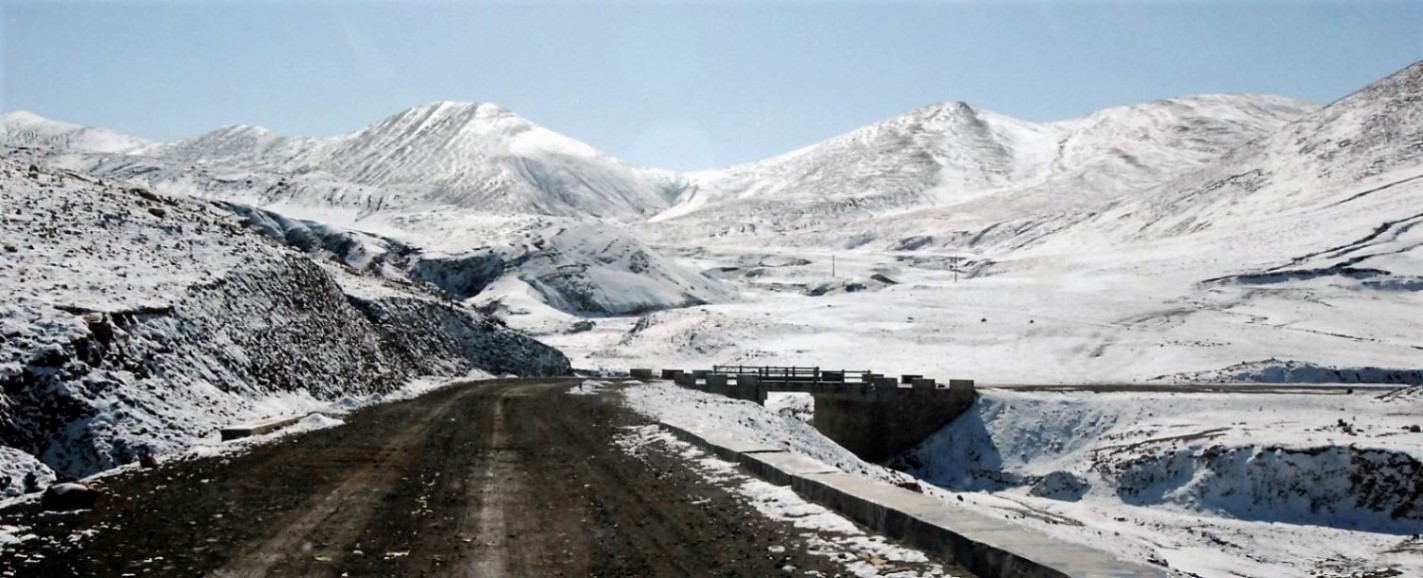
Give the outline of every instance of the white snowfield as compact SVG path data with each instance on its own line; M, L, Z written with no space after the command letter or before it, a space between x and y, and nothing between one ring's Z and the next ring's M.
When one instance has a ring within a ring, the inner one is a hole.
M1029 123L956 102L935 105L778 157L737 167L684 174L633 167L491 104L435 103L404 111L351 134L322 139L290 138L255 127L230 127L176 143L153 143L13 112L0 116L0 145L17 168L36 162L46 172L218 201L268 238L320 254L342 290L359 300L411 285L442 293L538 337L586 368L697 367L720 363L816 365L978 380L982 384L1273 382L1421 384L1423 372L1423 62L1324 106L1262 95L1206 95L1117 108L1055 123ZM132 254L101 277L146 270L106 291L92 290L83 275L3 285L37 302L55 298L139 308L160 297L172 278L193 284L222 269L244 270L244 244L194 266L145 256L156 236L55 232L78 243L132 245ZM1177 509L1239 531L1211 531L1245 550L1267 522L1239 507L1201 500L1217 486L1183 484L1177 493L1142 502L1106 502L1138 519L1189 529ZM1352 517L1373 529L1332 535L1303 516L1270 522L1269 531L1351 561L1366 552L1383 557L1398 528L1376 518ZM1423 452L1411 436L1310 440L1334 453L1347 446L1415 459ZM23 317L24 330L57 335L80 330L73 317L46 310ZM1256 422L1279 423L1321 408L1270 396ZM1298 575L1282 550L1241 567L1246 575ZM1208 436L1251 465L1262 446L1247 435ZM1229 547L1181 539L1171 564ZM213 245L220 238L164 229L163 244ZM1140 407L1208 418L1208 405L1162 409L1144 395ZM1110 530L1149 541L1162 530L1121 526ZM1155 417L1121 409L1120 422L1150 424ZM1397 424L1360 405L1359 422ZM1321 459L1296 462L1312 472L1337 471ZM39 214L0 205L0 212L35 220ZM1013 488L993 490L997 504L1016 499ZM1147 425L1122 435L1145 442ZM1338 538L1334 551L1310 533ZM1352 573L1320 561L1322 573ZM924 476L939 458L925 454Z

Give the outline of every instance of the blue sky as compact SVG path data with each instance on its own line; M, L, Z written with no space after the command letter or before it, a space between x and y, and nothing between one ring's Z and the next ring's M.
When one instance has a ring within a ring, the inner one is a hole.
M229 124L257 124L292 135L327 136L348 132L410 107L436 100L496 102L536 122L638 164L681 170L708 168L773 156L937 101L962 100L1014 117L1041 121L1073 117L1104 107L1207 92L1273 93L1326 103L1423 57L1423 2L824 2L626 2L589 7L581 3L231 2L32 2L0 0L0 110L28 110L49 117L166 141Z

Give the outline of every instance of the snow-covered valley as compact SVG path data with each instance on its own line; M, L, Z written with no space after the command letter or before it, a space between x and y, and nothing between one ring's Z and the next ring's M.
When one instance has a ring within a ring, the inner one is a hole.
M1055 123L1028 123L955 102L928 107L764 162L687 174L634 167L490 104L434 103L397 114L350 134L324 139L288 138L257 127L229 127L178 142L157 143L14 112L0 116L0 386L0 482L11 492L33 489L55 474L70 478L180 447L219 425L391 389L422 375L535 374L730 363L822 366L976 379L980 384L1423 383L1423 62L1326 106L1260 95L1206 95L1118 108ZM1328 562L1379 555L1416 571L1423 565L1403 534L1418 533L1419 494L1411 485L1423 444L1412 427L1419 395L1384 403L1369 395L1198 394L1162 392L1071 395L998 390L900 465L926 480L990 505L1019 504L1026 523L1121 532L1126 556L1163 559L1200 575L1351 575L1360 565Z

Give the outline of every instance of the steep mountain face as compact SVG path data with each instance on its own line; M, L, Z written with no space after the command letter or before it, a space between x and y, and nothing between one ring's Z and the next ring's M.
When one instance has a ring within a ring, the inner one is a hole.
M0 495L28 490L56 473L73 478L132 461L145 451L172 451L225 425L305 408L347 397L388 392L417 376L463 376L473 370L528 375L568 374L569 360L557 351L452 302L421 283L367 274L314 252L299 253L253 232L230 214L204 201L162 196L140 188L102 184L92 177L70 171L15 163L0 159L0 189L5 209L0 218L0 398L0 447L7 448L0 463Z
M956 102L932 106L775 159L729 169L692 175L692 186L678 205L653 220L671 224L664 232L684 241L700 236L768 233L809 234L808 244L819 244L822 237L896 240L914 235L946 233L944 225L981 228L995 222L1048 216L1101 205L1200 166L1249 141L1268 134L1314 107L1280 97L1208 95L1105 110L1079 119L1041 124L1019 121Z

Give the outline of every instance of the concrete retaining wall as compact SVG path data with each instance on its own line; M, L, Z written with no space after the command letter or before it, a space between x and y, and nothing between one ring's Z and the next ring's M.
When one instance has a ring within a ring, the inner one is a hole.
M814 394L813 424L817 430L865 461L879 462L910 449L947 425L974 404L976 393L973 387L949 388L935 388L932 380L915 379L912 388L901 388L890 379L879 380L873 387L851 386L842 393L833 388L823 393Z
M273 419L258 423L229 426L219 430L221 440L225 441L269 433L292 425L303 419L306 415L300 415Z
M1044 533L983 515L925 495L836 470L811 458L758 444L739 443L724 436L662 422L675 436L721 458L741 464L746 470L772 483L791 486L800 496L837 512L878 533L902 541L931 555L951 560L984 578L1168 578L1168 574L1161 569L1119 561L1110 554L1074 543L1061 541Z

